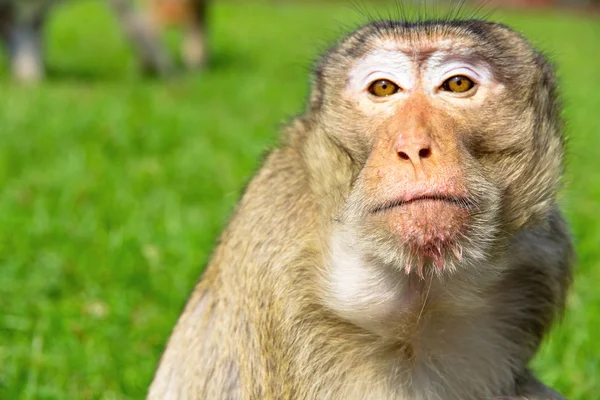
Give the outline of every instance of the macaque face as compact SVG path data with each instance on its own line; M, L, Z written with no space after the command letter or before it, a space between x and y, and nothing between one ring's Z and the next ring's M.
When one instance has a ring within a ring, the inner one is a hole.
M346 128L338 133L338 138L364 162L348 197L341 220L352 226L376 254L403 266L407 274L413 269L422 276L424 266L435 267L437 271L454 270L460 261L465 264L485 255L486 249L499 239L498 230L504 183L495 165L485 160L485 155L517 149L528 141L528 133L515 133L510 119L518 114L507 101L507 88L489 62L475 52L468 40L448 39L415 41L380 38L346 70L345 85L337 92L345 114L354 115L336 123Z

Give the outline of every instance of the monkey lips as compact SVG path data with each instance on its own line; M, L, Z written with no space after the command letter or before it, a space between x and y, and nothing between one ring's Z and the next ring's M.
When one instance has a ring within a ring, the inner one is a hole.
M376 218L384 220L392 233L397 236L409 247L410 257L405 266L406 274L410 272L413 262L417 267L418 274L423 277L423 264L429 259L438 269L443 270L445 255L449 249L460 262L462 258L462 249L456 240L465 229L469 214L470 203L466 198L440 195L416 196L407 200L396 200L385 203L375 208L372 212Z

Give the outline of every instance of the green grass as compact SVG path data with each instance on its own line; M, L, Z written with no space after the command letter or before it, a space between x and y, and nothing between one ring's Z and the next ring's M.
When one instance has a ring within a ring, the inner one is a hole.
M49 28L50 79L37 87L22 87L10 82L5 71L0 81L0 399L112 399L141 398L145 394L162 347L243 186L257 166L264 149L276 141L277 125L303 108L310 62L329 40L338 36L344 23L361 19L350 7L335 5L219 5L213 10L212 43L215 50L211 69L204 75L184 76L165 83L138 78L133 58L108 13L97 2L86 2L59 9ZM583 16L547 12L543 14L496 13L494 17L515 26L552 55L559 66L570 136L568 184L563 202L574 233L580 260L566 317L547 342L534 364L541 377L574 400L588 400L600 397L600 289L600 199L600 24Z

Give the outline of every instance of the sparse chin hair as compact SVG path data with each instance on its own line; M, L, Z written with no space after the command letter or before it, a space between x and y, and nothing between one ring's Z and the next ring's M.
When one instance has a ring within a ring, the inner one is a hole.
M458 204L430 203L426 201L422 204L413 204L393 205L383 210L372 207L373 199L365 195L363 187L358 183L347 198L345 207L337 221L334 232L341 230L352 233L346 237L353 242L352 246L364 252L366 256L376 259L396 269L403 270L405 274L416 273L422 278L427 271L452 274L488 260L498 254L490 250L504 247L508 234L501 229L498 222L501 198L497 190L491 184L481 185L485 187L486 199L479 198ZM444 211L451 215L443 215Z

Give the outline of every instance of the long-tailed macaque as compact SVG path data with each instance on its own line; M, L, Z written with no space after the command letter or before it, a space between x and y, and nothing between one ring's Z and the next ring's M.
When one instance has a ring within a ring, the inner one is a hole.
M563 309L574 256L566 223L555 200L563 171L563 132L553 68L521 35L501 24L476 20L423 22L381 21L367 24L337 43L317 63L307 110L285 127L280 147L272 151L248 187L169 340L149 392L149 399L347 399L452 400L512 399L555 400L563 398L537 380L527 367L542 339Z

